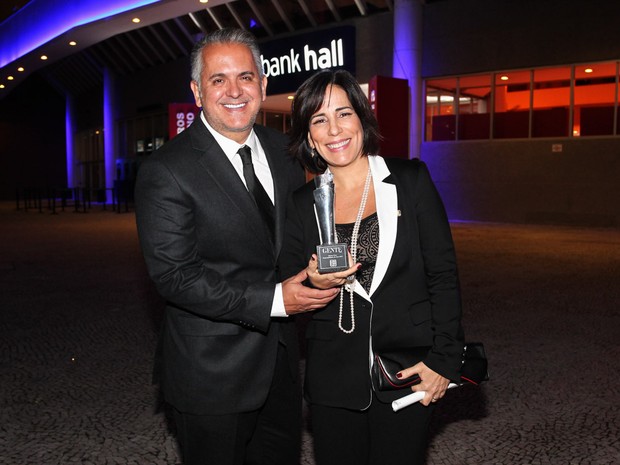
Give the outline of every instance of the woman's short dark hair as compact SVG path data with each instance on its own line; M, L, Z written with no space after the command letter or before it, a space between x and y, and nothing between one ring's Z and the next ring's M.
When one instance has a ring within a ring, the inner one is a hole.
M364 155L374 155L378 153L381 137L378 128L378 124L367 98L353 75L345 70L333 70L327 69L318 72L306 80L298 89L292 104L292 120L290 134L289 152L298 159L309 172L316 174L323 173L328 166L324 159L311 148L308 141L308 135L311 118L323 104L326 89L335 85L343 89L360 121L363 129L363 142L362 151Z

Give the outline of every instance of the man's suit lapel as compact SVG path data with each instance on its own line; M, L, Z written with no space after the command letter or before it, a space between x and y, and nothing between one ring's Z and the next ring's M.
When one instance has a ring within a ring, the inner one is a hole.
M212 182L220 188L248 219L250 225L260 225L255 231L264 231L264 234L257 234L268 246L272 247L267 228L264 224L259 212L240 177L219 145L202 122L197 121L187 129L190 133L193 148L201 153L198 161Z

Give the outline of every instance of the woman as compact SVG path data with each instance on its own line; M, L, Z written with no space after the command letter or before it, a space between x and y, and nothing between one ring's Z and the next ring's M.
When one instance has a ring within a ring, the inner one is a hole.
M319 288L342 287L341 296L313 314L307 328L307 349L305 395L310 404L317 465L370 464L424 464L428 426L434 403L443 397L450 379L458 379L463 347L460 299L454 247L445 210L424 164L417 160L385 159L377 155L380 137L377 124L367 99L352 75L345 71L324 70L309 78L299 89L293 103L290 151L313 173L332 172L335 192L335 218L338 241L349 243L353 264L347 271L325 274L318 273L315 249L320 242L313 201L314 184L310 182L293 194L287 212L287 228L280 263L282 272L288 277L307 263L308 285ZM417 346L431 346L425 360L399 373L404 378L417 373L423 381L411 389L428 392L422 401L395 413L389 402L410 392L380 392L373 389L371 378L372 353Z

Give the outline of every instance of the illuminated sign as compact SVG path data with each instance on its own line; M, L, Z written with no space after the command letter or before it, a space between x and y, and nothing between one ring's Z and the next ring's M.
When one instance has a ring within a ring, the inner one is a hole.
M199 109L194 103L170 103L168 108L169 122L169 138L171 139L178 134L190 126L199 116Z
M337 69L346 69L355 75L355 30L353 26L344 26L267 42L260 44L261 53L261 62L264 74L268 77L267 95L295 92L300 84L317 71L328 68Z

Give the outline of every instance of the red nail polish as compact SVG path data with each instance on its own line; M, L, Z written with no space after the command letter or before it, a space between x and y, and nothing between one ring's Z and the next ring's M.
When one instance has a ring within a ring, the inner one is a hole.
M400 379L402 378L402 372L401 374L400 372L396 374L396 377Z
M357 268L358 270L362 268L362 264L357 264Z

